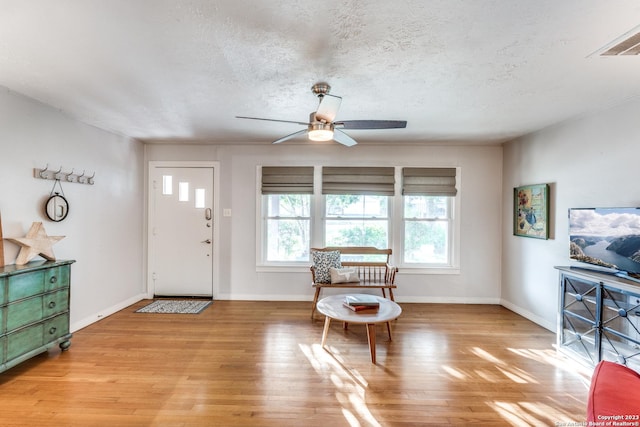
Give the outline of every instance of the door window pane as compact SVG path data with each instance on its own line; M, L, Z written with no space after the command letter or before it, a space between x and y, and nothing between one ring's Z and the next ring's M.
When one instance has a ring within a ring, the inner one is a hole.
M197 188L199 189L195 189L195 208L205 208L205 189L201 188Z
M189 201L189 183L187 182L179 182L179 186L178 188L179 192L178 197L179 201Z
M171 195L173 194L172 181L172 176L170 175L163 175L162 188L162 194L165 195Z

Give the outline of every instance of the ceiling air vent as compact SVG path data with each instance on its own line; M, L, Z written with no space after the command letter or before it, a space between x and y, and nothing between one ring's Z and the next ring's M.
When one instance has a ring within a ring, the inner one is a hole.
M598 56L634 56L640 54L640 25L610 43L598 51Z

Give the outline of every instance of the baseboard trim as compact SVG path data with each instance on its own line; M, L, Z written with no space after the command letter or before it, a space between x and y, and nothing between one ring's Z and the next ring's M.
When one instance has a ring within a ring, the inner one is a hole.
M499 298L480 298L458 297L411 297L403 296L401 297L396 297L395 301L399 303L437 303L460 304L479 304L500 305L501 301ZM235 294L231 295L227 294L220 294L214 299L223 300L254 301L312 301L312 295L265 295L243 294L244 295ZM329 291L325 289L321 294L321 298L325 296L340 294L359 293L370 293L381 296L381 292L373 292L369 290L360 291L356 289L350 290L343 289L339 290L334 289Z
M525 318L554 333L556 332L557 325L520 307L515 305L508 301L502 299L499 304Z
M126 308L131 305L148 297L146 293L135 296L95 314L75 322L70 325L70 330L72 333L90 325L119 311Z

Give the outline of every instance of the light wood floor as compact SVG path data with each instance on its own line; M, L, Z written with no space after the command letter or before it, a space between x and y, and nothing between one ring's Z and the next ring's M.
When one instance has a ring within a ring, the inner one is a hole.
M13 426L421 426L425 425L550 426L584 422L589 379L578 367L555 354L555 335L502 307L481 305L403 304L403 315L393 323L393 342L389 342L385 328L377 328L377 365L371 365L364 325L351 325L345 332L339 322L333 322L327 341L330 352L319 347L324 319L309 320L310 303L217 301L199 315L143 314L133 312L150 301L143 301L75 333L70 350L61 354L57 348L0 374L0 426Z

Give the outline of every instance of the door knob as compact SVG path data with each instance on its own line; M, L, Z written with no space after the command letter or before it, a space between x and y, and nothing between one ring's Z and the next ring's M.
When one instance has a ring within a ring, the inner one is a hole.
M212 243L211 239L207 239L201 242L204 243L210 244Z

